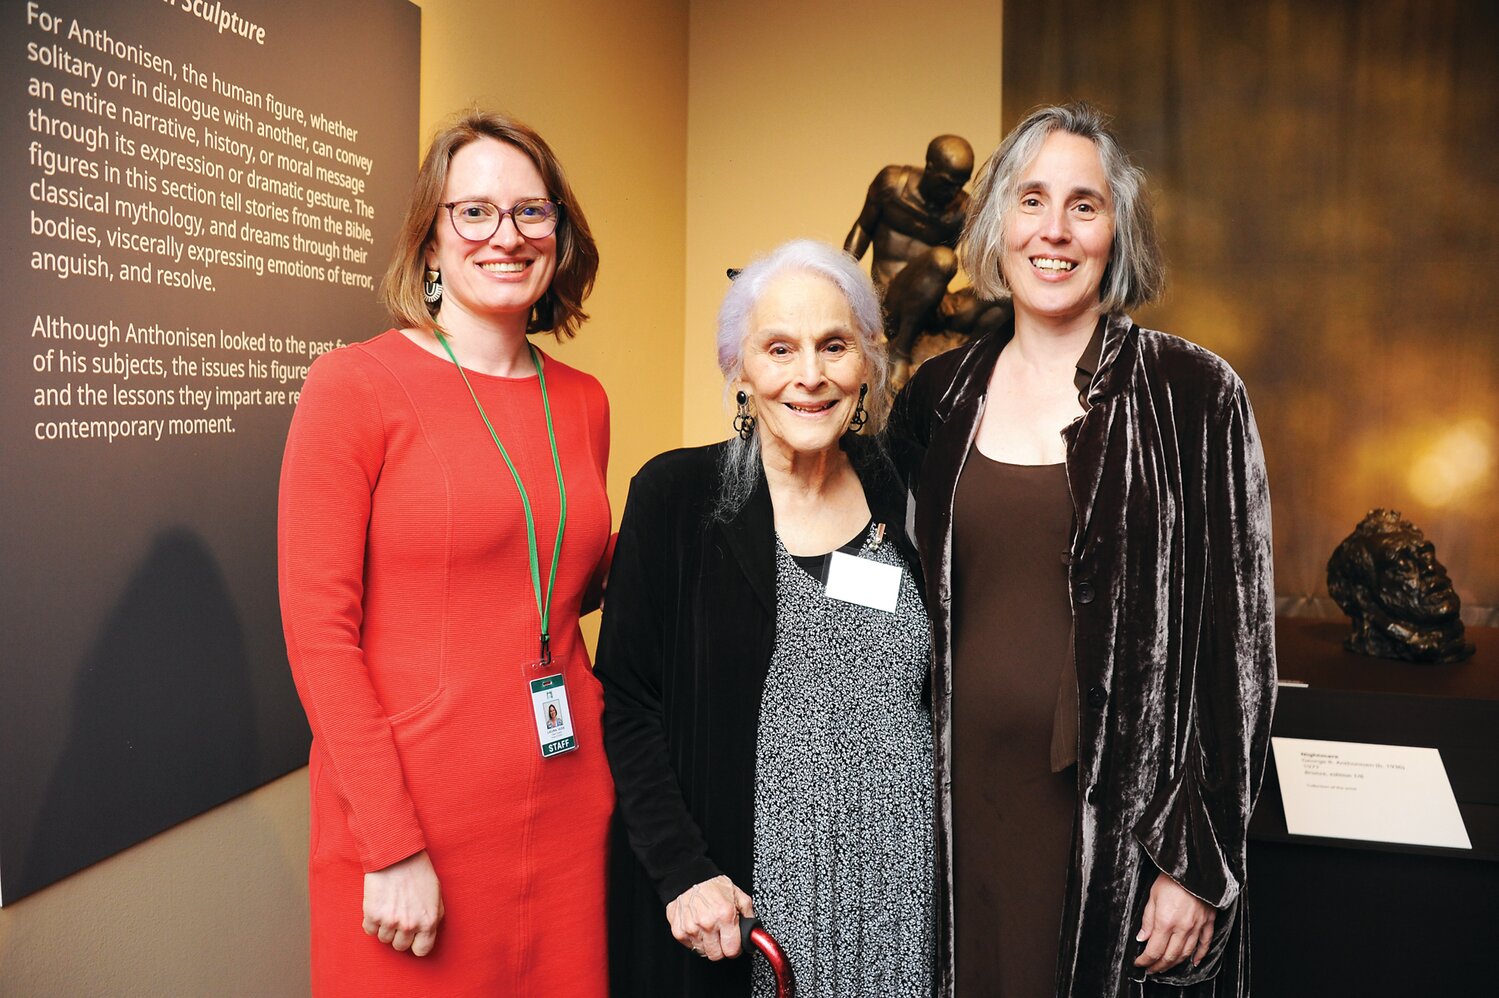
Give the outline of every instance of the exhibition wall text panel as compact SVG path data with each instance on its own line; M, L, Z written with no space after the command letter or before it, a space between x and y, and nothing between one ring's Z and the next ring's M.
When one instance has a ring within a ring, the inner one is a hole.
M0 901L9 902L306 763L309 734L287 669L276 587L276 497L281 448L307 367L322 352L372 336L389 324L375 297L414 177L418 111L420 11L405 0L109 0L3 0L0 4L0 219L7 286L0 351L0 559L5 581L0 669Z

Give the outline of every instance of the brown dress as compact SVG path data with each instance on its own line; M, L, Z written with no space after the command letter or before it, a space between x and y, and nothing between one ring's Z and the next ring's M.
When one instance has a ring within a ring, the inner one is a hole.
M1053 994L1077 791L1075 765L1051 772L1053 733L1063 670L1072 668L1070 649L1071 617L1065 565L1072 527L1072 507L1063 464L1028 466L994 462L973 447L963 467L954 498L953 790L955 966L958 998L1042 998Z

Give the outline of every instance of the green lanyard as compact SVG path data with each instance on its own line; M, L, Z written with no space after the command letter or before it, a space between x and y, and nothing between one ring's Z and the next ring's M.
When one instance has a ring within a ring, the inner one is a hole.
M500 454L513 477L523 505L526 524L530 570L540 621L540 665L551 664L549 641L549 622L550 606L563 539L567 510L567 500L543 369L536 348L527 342L527 348L538 378L551 451L559 492L559 520L545 597L541 588L535 519L529 499L518 472L487 415L464 371L443 334L439 332L435 335L457 368Z

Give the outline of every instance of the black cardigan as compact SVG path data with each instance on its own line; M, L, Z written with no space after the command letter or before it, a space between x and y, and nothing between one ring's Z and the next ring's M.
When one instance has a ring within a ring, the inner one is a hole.
M724 444L668 452L648 462L631 482L609 580L595 671L605 690L604 739L619 801L611 837L608 907L611 991L614 996L729 996L750 994L749 960L714 962L699 958L673 939L665 915L665 905L696 883L724 874L752 896L755 761L759 704L773 649L776 621L774 514L763 472L751 497L730 522L713 521ZM909 566L916 560L904 534L905 492L877 445L853 436L845 441L875 520L886 524Z

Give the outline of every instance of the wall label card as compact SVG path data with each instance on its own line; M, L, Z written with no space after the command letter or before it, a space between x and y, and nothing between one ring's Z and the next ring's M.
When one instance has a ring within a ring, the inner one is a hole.
M1288 831L1292 834L1452 848L1472 849L1471 844L1438 749L1430 748L1276 737L1272 741Z

